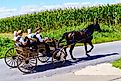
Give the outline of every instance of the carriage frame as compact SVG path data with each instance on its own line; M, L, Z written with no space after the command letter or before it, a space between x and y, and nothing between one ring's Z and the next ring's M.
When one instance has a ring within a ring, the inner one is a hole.
M43 63L47 62L50 58L50 57L52 58L51 62L55 65L57 62L61 65L64 64L66 59L65 56L67 56L65 52L64 51L64 47L61 47L61 49L58 45L58 40L54 39L49 39L45 41L45 43L38 45L38 49L36 50L32 49L29 47L19 47L15 45L15 41L14 43L14 47L7 50L7 52L6 52L4 60L7 65L12 68L18 68L21 72L25 73L29 73L33 72L36 67L37 67L38 60L42 63ZM47 55L46 51L48 51L45 48L45 44L46 42L49 46L50 50L50 55Z

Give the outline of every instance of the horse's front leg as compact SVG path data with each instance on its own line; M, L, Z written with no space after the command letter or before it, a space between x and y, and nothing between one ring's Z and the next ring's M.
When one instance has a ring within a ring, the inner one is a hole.
M67 56L67 52L66 49L67 47L64 48L65 54L64 58L65 60Z
M91 52L94 47L91 41L87 43L91 46L91 48L88 52L87 50L87 53Z
M72 44L69 51L72 59L75 60L77 59L73 57L72 52L74 48L75 44Z
M86 55L89 57L91 55L88 54L87 47L87 43L84 43Z

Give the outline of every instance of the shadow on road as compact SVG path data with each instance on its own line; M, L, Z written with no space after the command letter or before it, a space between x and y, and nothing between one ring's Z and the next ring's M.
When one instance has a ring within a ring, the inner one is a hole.
M85 61L92 60L104 57L114 55L118 55L118 53L110 53L112 54L108 54L96 55L88 57L77 58L79 59L76 61L76 63L80 61L84 61L83 60Z
M60 66L57 65L55 66L50 62L46 64L40 65L38 65L35 69L36 72L42 72L48 70L52 70L52 69L64 67L73 65L83 61L88 61L100 58L108 56L116 55L119 53L113 53L109 54L106 54L96 55L88 57L83 57L79 58L78 57L76 61L71 60L73 59L66 60L65 64L61 65L62 66L58 65ZM58 64L58 63L57 62L57 64Z

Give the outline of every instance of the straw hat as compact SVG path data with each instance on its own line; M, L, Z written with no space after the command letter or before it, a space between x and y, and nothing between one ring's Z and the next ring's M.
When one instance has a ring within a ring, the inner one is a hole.
M23 32L24 31L20 30L16 33L19 35L23 33Z

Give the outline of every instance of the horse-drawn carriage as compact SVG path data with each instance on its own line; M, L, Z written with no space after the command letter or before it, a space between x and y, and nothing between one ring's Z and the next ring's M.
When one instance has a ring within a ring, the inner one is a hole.
M20 71L25 73L29 73L33 71L37 65L37 60L38 60L43 63L48 61L51 56L52 58L52 63L55 64L57 62L61 63L62 65L65 61L66 57L65 57L66 55L63 49L64 49L64 47L60 48L59 49L58 42L58 41L54 39L49 39L45 41L45 42L49 45L50 51L49 55L50 54L49 56L46 52L47 50L45 48L45 43L43 43L39 45L38 44L38 49L36 50L32 49L29 47L19 47L15 45L14 44L14 48L10 48L6 53L5 55L5 59L4 59L6 64L10 67L14 68L17 67Z
M29 48L23 49L25 48L20 48L16 46L13 48L11 48L6 52L5 57L5 63L9 66L15 68L13 67L18 67L19 70L25 73L31 72L37 65L37 59L42 62L47 62L49 60L50 56L52 57L52 63L55 63L57 61L61 61L62 65L64 63L67 55L66 48L67 48L69 44L70 45L70 49L69 51L72 59L75 60L77 59L73 57L72 52L76 43L78 42L80 43L84 43L85 48L85 52L87 56L91 56L87 53L91 52L94 47L92 43L93 35L94 31L98 31L100 32L102 31L99 24L98 25L98 21L96 21L96 23L88 25L88 27L82 30L77 31L73 31L64 33L62 37L59 41L59 42L54 39L49 39L46 41L45 42L49 44L50 52L51 56L50 54L49 56L46 52L47 50L45 48L45 44L41 44L39 45L37 50L36 51ZM67 44L65 48L65 46L60 48L59 48L58 44L62 42L63 39L65 39ZM87 49L87 45L88 43L91 47L88 51Z

